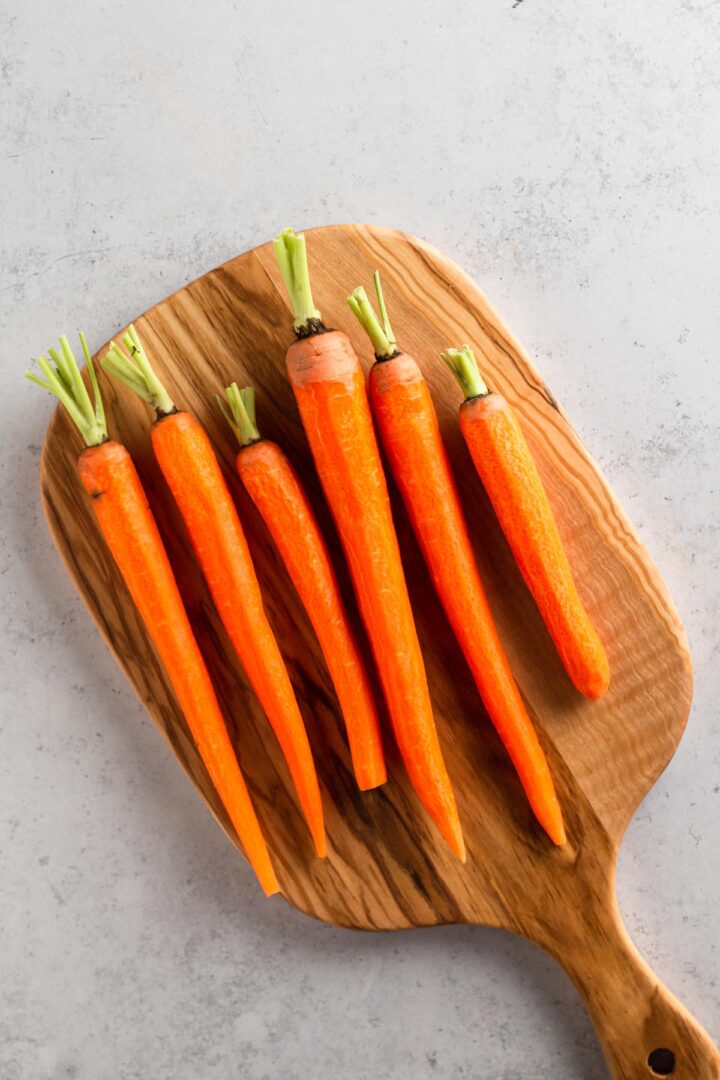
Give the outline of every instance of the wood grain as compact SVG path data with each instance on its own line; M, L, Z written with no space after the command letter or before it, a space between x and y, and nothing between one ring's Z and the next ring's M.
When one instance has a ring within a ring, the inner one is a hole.
M257 386L259 420L266 435L284 445L309 489L338 566L344 595L354 612L351 590L327 509L323 504L283 363L291 322L269 245L244 254L193 282L135 321L149 352L178 405L193 410L206 425L219 451L248 533L270 616L283 648L315 751L326 810L330 855L326 861L315 860L281 755L224 634L193 560L179 519L150 452L148 410L129 393L102 377L112 433L128 446L146 484L270 843L285 897L302 911L336 925L374 930L462 922L505 927L540 944L567 968L588 1005L616 1079L653 1076L647 1054L663 1046L676 1054L675 1078L698 1080L720 1077L720 1058L703 1031L647 969L625 936L613 897L617 847L631 814L670 759L685 726L691 698L691 666L684 634L665 587L621 510L549 390L481 292L453 263L413 237L377 227L341 226L311 231L308 240L315 297L328 325L345 329L369 366L367 344L345 304L345 294L380 265L389 308L403 345L420 363L432 389L493 607L513 668L550 760L566 816L569 845L555 850L535 823L437 602L402 508L395 502L397 524L441 738L458 798L469 854L466 868L454 859L410 790L386 732L391 782L376 792L360 794L355 787L342 722L331 683L311 628L260 520L234 473L234 441L211 397L232 379ZM613 674L611 689L600 703L587 702L571 687L488 506L457 428L458 390L437 357L440 348L466 342L481 350L488 382L515 405L539 464L587 606L607 647ZM235 841L198 757L163 671L102 541L74 470L79 441L66 416L58 410L49 427L42 457L42 495L51 532L70 573L113 653L211 810Z

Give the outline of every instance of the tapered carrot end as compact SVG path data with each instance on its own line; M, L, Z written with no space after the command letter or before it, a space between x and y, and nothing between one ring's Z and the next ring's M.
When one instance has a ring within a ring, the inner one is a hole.
M538 820L546 833L556 846L561 847L566 843L567 839L562 812L557 798L553 798L551 803L546 803L542 808L542 814L536 809Z
M328 853L327 850L327 842L324 830L322 835L313 837L316 854L319 858L326 858Z
M458 819L456 817L455 821L448 823L448 827L443 832L446 841L453 852L461 863L465 865L467 858L467 854L462 830Z
M465 844L454 795L449 780L446 776L448 787L439 806L437 802L431 805L424 801L427 809L447 844L461 863L465 864L467 856Z
M260 884L266 897L269 897L280 893L281 889L273 871L271 870L269 874L265 874L259 878Z
M559 847L564 845L567 841L567 837L562 816L558 809L558 817L556 821L552 823L552 826L547 829L549 835L555 845Z
M586 662L579 672L570 672L574 685L584 696L593 701L598 700L607 692L610 682L610 667L605 653L600 641L596 639L591 662Z
M264 840L260 837L261 846L249 854L247 844L242 847L254 871L265 896L269 897L282 892Z
M467 854L463 836L460 831L455 839L455 842L450 845L454 853L462 864L465 864L467 860Z
M358 789L362 792L366 792L374 790L382 786L386 783L387 779L386 774L378 778L362 779L356 778Z
M315 792L303 804L304 813L313 841L316 854L319 858L325 858L327 854L327 842L321 798L320 793L315 779Z
M607 691L610 683L610 673L609 666L606 659L604 666L594 673L585 691L585 695L591 700L597 700L603 696Z
M386 783L387 779L387 774L384 762L379 762L376 767L364 769L360 769L356 768L355 773L356 780L359 790L364 792L376 789Z
M304 817L311 836L317 857L324 859L327 855L327 843L321 797L313 767L313 774L307 789L296 784Z
M316 854L320 859L327 856L327 844L321 795L318 785L312 758L308 757L309 765L305 768L313 771L304 778L295 781L296 788L304 817L312 838ZM309 745L307 749L310 754Z

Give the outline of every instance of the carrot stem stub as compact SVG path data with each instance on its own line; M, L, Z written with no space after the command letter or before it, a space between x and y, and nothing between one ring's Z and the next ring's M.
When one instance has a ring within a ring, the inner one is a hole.
M386 360L392 358L397 352L397 341L389 320L381 285L379 271L375 270L373 278L381 319L378 319L363 287L359 286L348 296L348 304L360 323L366 331L372 342L375 356L379 360Z
M216 400L222 413L234 432L241 447L246 447L261 440L261 436L256 422L255 403L255 393L253 387L238 388L237 383L233 383L225 391L227 401L217 394Z
M461 350L449 350L442 355L463 388L466 398L460 408L460 426L474 462L517 563L541 613L570 679L581 693L594 700L606 693L610 680L610 669L604 648L580 598L544 485L514 410L501 394L489 391L480 377L473 351L466 346ZM484 389L477 393L478 378Z
M357 288L348 301L370 336L378 359L370 371L369 389L372 411L382 444L439 597L474 678L487 712L510 756L537 819L556 845L566 842L563 819L547 760L514 680L493 619L471 545L464 516L428 386L415 359L396 349L394 336L385 343L380 336L389 325L377 270L374 283L384 326L380 325L373 311L359 310L353 302L363 291Z
M210 677L194 636L158 529L131 457L122 445L108 439L103 406L92 361L85 340L81 337L95 399L92 403L66 338L61 340L61 353L50 350L55 368L43 357L39 362L44 380L28 372L28 379L57 395L83 435L87 448L81 454L77 466L81 481L90 496L97 523L164 666L204 764L264 891L269 895L280 890L260 826L232 746Z
M274 254L284 282L294 317L293 328L298 336L308 336L324 328L320 311L314 305L308 269L306 247L304 233L296 234L293 229L289 228L276 236L273 242Z

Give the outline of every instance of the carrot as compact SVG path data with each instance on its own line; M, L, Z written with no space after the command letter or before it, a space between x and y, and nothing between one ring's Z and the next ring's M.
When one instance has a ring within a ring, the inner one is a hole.
M563 820L547 761L514 679L494 622L469 539L466 523L427 383L413 357L398 351L386 310L378 271L373 277L383 325L379 322L363 288L355 289L347 301L372 341L376 358L369 377L370 402L379 435L439 597L474 678L481 697L517 771L530 804L540 823L557 845L566 842Z
M126 584L164 666L204 764L266 895L280 891L260 826L234 752L207 668L194 636L161 538L131 457L123 445L108 438L103 405L91 359L84 336L80 334L94 396L94 406L66 337L61 338L61 351L49 350L54 366L41 356L38 363L45 378L26 372L27 379L58 397L79 429L87 446L77 460L80 478L89 495L101 533Z
M517 563L551 635L566 671L577 689L590 699L597 699L606 692L611 677L606 653L579 597L570 566L544 486L517 418L509 403L498 393L490 391L482 378L473 351L465 346L442 353L443 359L457 379L465 395L460 411L460 426L474 462Z
M361 790L369 790L385 783L386 775L379 724L368 676L353 635L326 544L306 494L290 461L277 444L261 436L256 424L253 387L241 389L234 383L226 389L227 405L218 397L222 411L237 436L241 446L236 465L241 479L270 532L314 628L334 684L345 721L356 780Z
M464 862L465 849L452 786L446 769L433 716L424 666L413 618L390 508L388 493L368 405L364 375L347 335L326 329L312 299L304 237L287 230L274 240L275 253L291 302L297 339L287 352L288 371L319 476L343 544L360 610L373 650L394 733L407 773L419 798L458 858Z
M107 370L156 409L156 420L152 427L152 443L156 458L181 513L193 547L224 626L252 686L280 743L319 857L327 854L321 797L308 738L286 668L265 612L258 582L241 523L208 436L199 421L186 411L177 411L167 391L154 372L132 325L123 340L130 356L114 343L102 363Z

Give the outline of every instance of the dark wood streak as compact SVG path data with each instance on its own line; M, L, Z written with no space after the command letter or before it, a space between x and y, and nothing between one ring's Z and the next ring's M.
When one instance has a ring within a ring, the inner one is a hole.
M325 665L306 616L258 516L234 475L234 446L211 396L232 380L256 385L263 431L291 454L322 522L355 623L359 622L337 536L318 485L285 370L284 353L293 336L270 245L242 255L182 289L136 321L174 400L198 414L214 440L244 521L268 612L289 664L314 748L326 811L330 852L327 861L314 859L282 755L230 649L149 446L149 410L100 374L112 428L134 456L162 531L265 830L286 900L314 917L358 929L388 929L451 922L484 923L522 933L554 955L571 974L591 1011L615 1078L647 1077L646 1055L659 1044L673 1048L678 1059L674 1080L717 1079L718 1058L703 1031L651 974L627 941L614 901L614 867L621 835L636 806L672 755L686 722L691 692L690 663L683 631L660 577L553 397L483 294L446 257L415 238L369 226L313 229L308 240L316 301L327 322L347 331L367 369L371 361L366 342L346 309L345 294L380 265L396 329L431 385L492 606L518 680L549 756L568 823L569 845L555 850L536 826L440 611L402 507L394 508L440 734L456 791L470 856L465 868L455 861L413 794L386 729L390 781L382 790L361 795L354 784L343 726ZM493 382L517 407L537 457L588 606L609 649L614 679L607 697L594 705L579 698L568 682L495 521L457 429L458 392L436 359L441 347L470 338L483 353ZM163 671L97 532L91 506L76 478L77 439L65 417L56 412L48 431L40 470L49 528L71 575L110 647L191 779L226 832L237 843L196 752Z

